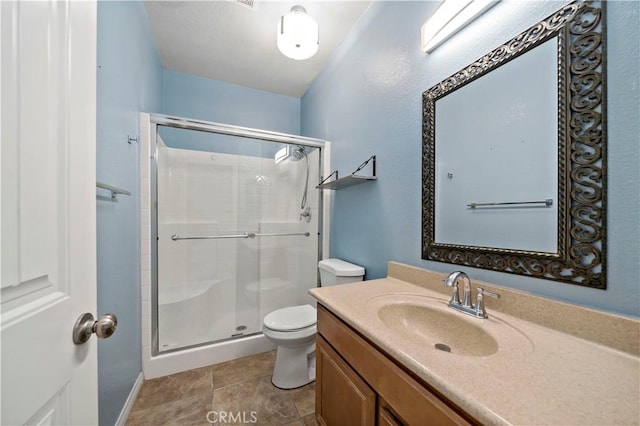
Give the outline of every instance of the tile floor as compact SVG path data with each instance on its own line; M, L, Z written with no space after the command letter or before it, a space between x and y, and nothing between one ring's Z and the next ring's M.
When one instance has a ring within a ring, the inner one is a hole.
M275 358L275 351L271 351L147 381L142 386L126 424L130 426L143 425L209 425L213 422L220 425L233 424L284 425L297 426L316 425L314 413L315 403L315 382L294 390L281 390L271 384L271 375Z

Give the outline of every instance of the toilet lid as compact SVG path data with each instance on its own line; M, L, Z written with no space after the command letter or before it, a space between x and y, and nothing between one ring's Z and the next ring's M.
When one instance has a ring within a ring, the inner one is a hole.
M364 267L350 263L340 259L334 258L320 260L318 264L319 269L327 271L332 274L339 276L363 276L365 273Z
M263 322L266 328L278 331L288 331L300 329L312 326L317 322L317 316L316 309L309 305L301 305L299 306L287 307L272 312L266 315Z

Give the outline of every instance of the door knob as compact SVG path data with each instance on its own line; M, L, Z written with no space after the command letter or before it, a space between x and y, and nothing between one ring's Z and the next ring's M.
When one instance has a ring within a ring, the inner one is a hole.
M95 320L91 313L84 313L78 317L73 329L73 342L76 344L83 344L87 342L94 332L99 338L108 338L115 332L117 325L117 318L115 314L108 313Z

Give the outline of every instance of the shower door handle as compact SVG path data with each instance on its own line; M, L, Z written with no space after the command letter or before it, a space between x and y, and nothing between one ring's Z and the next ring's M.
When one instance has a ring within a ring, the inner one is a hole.
M245 234L229 235L220 235L198 236L188 236L186 237L175 234L171 236L171 240L175 241L184 240L192 240L215 239L228 239L245 238L243 239L249 238L253 238L257 235L255 234L243 233Z
M256 237L288 236L300 236L309 237L311 233L307 232L302 233L248 233L233 235L223 235L201 236L182 236L175 234L171 236L171 240L175 241L184 240L192 240L215 239L226 239L237 238L252 239Z
M94 332L99 338L109 338L115 332L117 325L117 318L115 314L108 313L95 320L91 313L84 313L78 317L73 329L73 342L76 344L83 344L87 342Z

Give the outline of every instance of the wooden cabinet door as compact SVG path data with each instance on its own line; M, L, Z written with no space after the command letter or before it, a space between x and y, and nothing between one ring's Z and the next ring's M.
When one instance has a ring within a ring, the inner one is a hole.
M354 426L359 425L366 426L375 425L376 409L376 396L373 390L365 383L319 334L317 338L316 357L317 378L316 385L316 418L319 424L330 426Z

